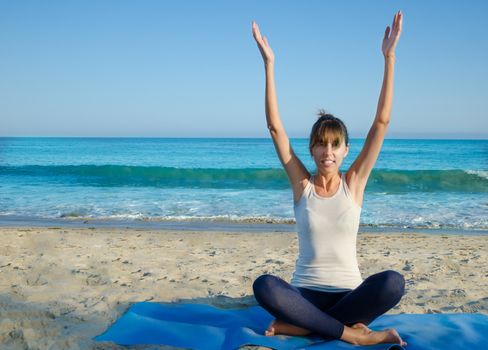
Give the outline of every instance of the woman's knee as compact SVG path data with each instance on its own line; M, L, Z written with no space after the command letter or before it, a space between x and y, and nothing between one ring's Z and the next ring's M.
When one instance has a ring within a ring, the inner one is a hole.
M257 297L263 296L268 294L272 291L274 286L275 286L277 281L276 282L277 277L269 274L265 274L260 276L253 282L253 287L254 295Z
M403 275L396 271L392 270L387 270L382 272L383 288L384 295L396 301L397 302L401 299L404 294L405 284L405 280Z
M405 281L403 275L393 270L387 270L370 276L365 280L366 284L370 286L374 292L375 297L382 301L386 301L388 299L392 300L396 303L400 300L404 293Z
M301 294L298 289L279 277L270 274L266 274L258 277L253 283L254 297L259 304L269 312L277 317L285 310L288 310L293 307L293 303L297 301L297 296Z

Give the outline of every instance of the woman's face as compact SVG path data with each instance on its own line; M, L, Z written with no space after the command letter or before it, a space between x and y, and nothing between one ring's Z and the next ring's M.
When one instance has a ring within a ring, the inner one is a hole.
M315 145L312 149L312 156L319 172L324 173L337 173L344 159L348 155L349 147L345 145L344 139L340 143L331 141L327 141L327 143L321 142Z

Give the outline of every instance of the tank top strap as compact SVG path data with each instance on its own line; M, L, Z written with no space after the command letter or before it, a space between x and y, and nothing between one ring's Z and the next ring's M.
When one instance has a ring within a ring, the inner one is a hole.
M343 173L341 174L342 184L343 190L346 196L347 197L352 198L351 195L351 193L348 186L346 179L345 173Z
M314 181L314 175L311 175L305 188L304 189L304 195L308 196L307 197L311 194L312 188Z

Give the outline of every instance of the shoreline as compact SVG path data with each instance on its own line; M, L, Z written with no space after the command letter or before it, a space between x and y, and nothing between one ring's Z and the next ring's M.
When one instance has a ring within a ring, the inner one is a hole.
M258 220L243 219L242 221L218 220L213 221L196 219L188 220L144 220L75 218L46 218L2 215L0 218L0 228L36 227L43 228L71 228L108 229L112 228L125 229L196 231L237 232L245 233L274 232L295 232L295 222L286 223ZM436 228L414 227L382 226L360 225L359 230L359 234L370 233L399 233L404 232L408 233L445 234L475 236L481 236L488 235L488 230L480 229L467 229L444 227Z
M115 344L94 342L91 338L103 332L135 302L146 301L172 303L183 302L208 304L223 308L239 308L257 304L252 293L252 282L261 274L270 273L289 281L293 270L298 249L296 233L290 232L234 232L157 230L110 228L99 229L24 227L10 228L0 227L0 272L3 278L0 282L0 343L5 350L24 348L89 349L126 349ZM488 240L482 236L452 235L444 231L438 235L415 233L366 233L358 235L357 254L360 269L363 279L374 273L390 269L400 272L406 279L405 296L387 314L410 313L488 313L488 255ZM148 349L139 345L133 349Z

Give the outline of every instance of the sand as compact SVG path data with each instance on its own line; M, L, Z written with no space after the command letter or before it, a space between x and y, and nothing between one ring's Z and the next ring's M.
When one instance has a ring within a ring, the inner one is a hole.
M247 305L256 305L252 292L252 281L263 273L275 274L289 281L297 254L297 241L295 233L237 233L166 231L127 229L17 228L0 228L0 349L128 349L109 343L93 342L91 338L101 333L135 302L144 301L184 302L205 303L228 308L237 308ZM383 270L392 269L402 273L406 280L406 292L400 303L387 313L488 313L488 240L486 236L467 236L437 233L433 234L393 233L358 234L358 260L363 278ZM132 349L169 349L164 346L137 346Z

